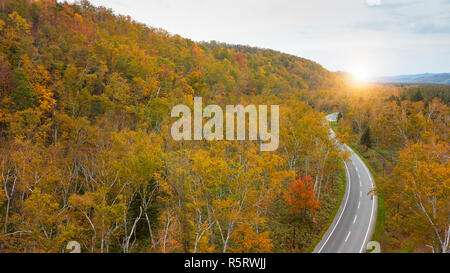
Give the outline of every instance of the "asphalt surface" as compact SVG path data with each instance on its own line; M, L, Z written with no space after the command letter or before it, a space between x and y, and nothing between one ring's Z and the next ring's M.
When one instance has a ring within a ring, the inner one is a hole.
M313 252L320 253L361 253L366 252L366 245L370 240L375 226L377 206L377 198L368 192L374 188L373 179L367 167L361 159L351 148L344 144L341 148L347 150L351 153L350 161L344 162L347 176L346 190L342 202L333 222ZM336 120L337 114L334 113L327 116L327 120L332 121ZM331 131L330 136L334 138L334 132Z

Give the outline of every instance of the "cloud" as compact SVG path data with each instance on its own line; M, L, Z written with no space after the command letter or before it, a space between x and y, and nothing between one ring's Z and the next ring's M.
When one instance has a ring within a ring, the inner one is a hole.
M413 24L412 30L414 33L421 34L449 34L450 32L450 24L448 23L443 23L445 22L449 22L450 18L447 17L447 21L429 22L420 22Z
M365 30L382 31L386 31L392 29L393 26L395 26L393 22L391 21L383 20L385 21L378 21L370 19L371 20L364 20L345 25L345 27L347 27L351 29L361 29Z
M380 6L381 4L381 0L366 0L366 4L369 6Z
M397 9L414 6L420 4L426 3L427 1L431 2L435 2L438 0L426 0L428 1L422 0L383 0L383 4L379 6L388 9ZM450 1L450 0L446 0L449 1Z

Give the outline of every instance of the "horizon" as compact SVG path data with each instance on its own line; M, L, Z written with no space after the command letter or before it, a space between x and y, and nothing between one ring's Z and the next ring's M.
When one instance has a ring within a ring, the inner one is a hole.
M127 16L150 27L166 29L170 34L176 34L197 42L212 41L271 49L311 60L318 63L328 70L333 72L342 71L348 72L364 80L371 80L382 77L422 74L428 73L437 74L450 72L450 0L352 0L340 1L322 0L311 3L304 1L297 3L273 0L234 2L224 5L218 2L201 0L188 3L179 0L163 1L133 1L133 6L123 0L90 0L91 5L108 7L116 14ZM267 17L271 21L267 25Z

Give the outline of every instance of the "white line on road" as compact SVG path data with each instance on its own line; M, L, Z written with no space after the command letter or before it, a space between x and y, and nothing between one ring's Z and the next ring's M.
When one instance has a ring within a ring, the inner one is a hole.
M353 224L355 224L357 217L357 216L356 214L353 222Z
M351 231L350 231L347 236L345 240L346 243L351 233Z
M362 191L360 191L360 197L362 197Z
M359 200L358 207L359 209L360 207L360 202Z
M369 226L366 233L363 243L360 250L360 253L363 252L363 248L365 247L368 236L371 229L374 213L376 196L373 196L372 201L371 214L369 222ZM360 156L356 156L356 157L361 163L366 171L367 174L369 178L369 182L370 182L372 187L374 187L374 185L372 175L371 173L362 160L358 157Z
M340 221L347 204L349 198L351 185L350 176L347 165L344 161L344 163L346 169L348 180L348 189L347 196L345 200L344 206L338 219L336 223L333 228L328 237L322 246L318 251L319 254L328 241L336 228L339 222Z

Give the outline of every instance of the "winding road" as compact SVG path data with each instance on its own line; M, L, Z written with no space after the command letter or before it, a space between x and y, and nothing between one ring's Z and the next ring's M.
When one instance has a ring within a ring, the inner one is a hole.
M373 177L367 167L361 159L351 148L345 144L341 147L347 150L351 153L350 161L344 162L346 170L346 178L347 180L345 194L339 209L332 223L320 242L316 247L314 253L361 253L366 252L366 245L370 240L374 230L375 226L377 210L377 197L369 193L374 187ZM338 113L334 113L327 116L327 121L336 121ZM334 137L334 132L331 130L331 137Z

